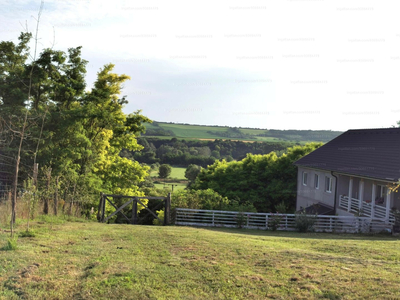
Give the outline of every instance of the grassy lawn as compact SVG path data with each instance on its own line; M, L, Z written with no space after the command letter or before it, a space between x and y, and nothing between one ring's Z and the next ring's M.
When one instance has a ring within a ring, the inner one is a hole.
M116 225L70 222L50 225L35 223L36 237L18 239L19 250L13 251L0 251L0 299L207 299L399 299L400 251L400 241L391 237L379 236L372 237L355 235L313 234L217 229L204 229L185 227L169 227ZM0 247L6 244L7 235L0 232Z

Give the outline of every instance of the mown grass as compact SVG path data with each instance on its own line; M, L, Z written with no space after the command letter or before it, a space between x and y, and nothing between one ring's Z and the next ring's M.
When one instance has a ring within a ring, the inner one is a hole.
M18 251L0 251L0 299L207 299L396 299L400 298L399 282L400 268L400 240L391 237L374 236L315 234L218 229L204 229L172 226L168 227L117 225L81 222L64 222L57 223L34 223L36 237L18 238ZM0 233L0 245L6 244L8 236Z

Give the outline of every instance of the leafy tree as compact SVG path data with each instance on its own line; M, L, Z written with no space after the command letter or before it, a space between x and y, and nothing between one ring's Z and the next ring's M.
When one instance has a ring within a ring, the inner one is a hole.
M172 169L170 165L166 164L162 164L161 166L160 164L159 171L159 177L165 179L169 177L171 173Z
M194 182L196 178L199 173L200 173L201 167L197 165L194 164L190 164L185 171L185 176L188 180Z

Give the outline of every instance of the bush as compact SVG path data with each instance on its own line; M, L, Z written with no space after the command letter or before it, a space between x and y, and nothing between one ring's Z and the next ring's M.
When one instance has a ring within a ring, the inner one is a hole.
M243 212L239 212L236 216L236 222L237 228L243 228L247 221L247 217Z
M272 214L268 219L268 228L272 230L272 231L276 231L278 229L283 218L283 216L278 214Z
M301 232L305 233L306 232L313 231L315 223L316 223L317 215L310 215L306 214L305 210L301 211L301 212L296 214L295 221L295 226L298 231Z

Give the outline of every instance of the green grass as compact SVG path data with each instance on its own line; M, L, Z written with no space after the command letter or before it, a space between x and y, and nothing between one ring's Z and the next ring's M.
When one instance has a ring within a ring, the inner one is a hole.
M63 224L34 224L36 237L18 239L18 251L0 251L0 299L222 299L399 299L400 293L398 286L400 271L400 240L391 237L377 236L314 234L218 229L204 229L172 226L166 227L98 224L98 223L67 222ZM7 236L0 233L0 244L7 244Z
M186 168L182 167L172 167L172 169L171 173L170 178L181 180L187 180L185 176L185 174Z

